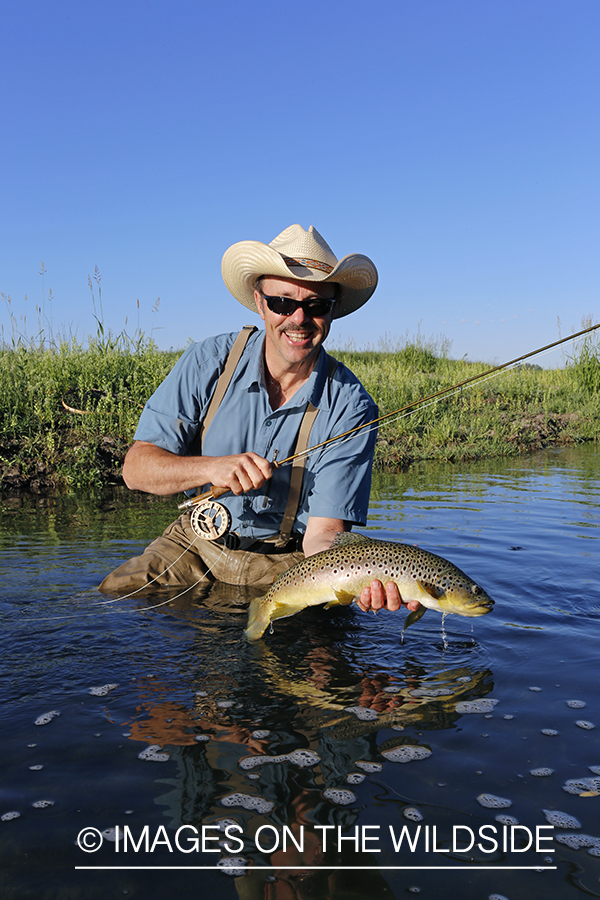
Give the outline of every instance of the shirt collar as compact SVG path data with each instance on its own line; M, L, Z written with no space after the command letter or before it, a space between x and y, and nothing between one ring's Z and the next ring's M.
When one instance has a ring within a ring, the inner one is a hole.
M289 409L304 405L307 401L312 403L316 408L329 408L329 393L327 386L329 367L329 357L323 348L318 359L307 381L294 396L285 408ZM238 383L239 387L246 390L257 389L266 390L264 376L263 351L265 336L264 331L258 331L249 338L248 349L252 351L246 367Z

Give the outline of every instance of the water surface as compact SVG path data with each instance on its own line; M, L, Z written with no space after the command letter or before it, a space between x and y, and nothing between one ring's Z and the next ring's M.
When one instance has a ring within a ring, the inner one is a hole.
M248 600L257 590L200 585L178 598L155 591L110 604L94 588L108 570L137 552L175 516L175 502L119 493L101 499L5 500L0 524L3 718L3 772L0 814L20 813L2 821L0 896L20 898L192 897L213 890L225 898L398 898L412 892L426 898L453 891L468 900L496 895L525 900L600 896L600 773L598 663L600 656L599 537L600 451L589 446L509 461L457 467L424 465L406 475L375 478L367 535L417 544L450 559L481 583L496 602L494 613L473 620L429 612L402 637L404 614L314 609L275 623L275 631L253 646L241 640ZM105 835L99 851L86 854L75 842L84 827L104 832L119 825L140 843L125 852ZM543 852L523 849L524 839L553 812L563 814ZM503 849L500 816L512 816L522 827L514 848ZM225 819L237 825L244 842L219 848ZM244 875L227 874L213 867L233 855ZM204 825L208 852L196 852L191 839ZM415 845L393 849L403 826ZM499 797L511 806L488 808L478 798ZM479 836L483 826L498 837L498 850ZM275 836L286 833L289 849L271 850ZM469 701L484 701L480 712L467 712ZM478 841L465 850L470 828Z

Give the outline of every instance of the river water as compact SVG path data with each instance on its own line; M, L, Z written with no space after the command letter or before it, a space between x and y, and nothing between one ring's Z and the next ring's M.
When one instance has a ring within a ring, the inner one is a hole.
M521 459L457 467L424 465L405 475L375 477L367 535L417 544L454 561L485 588L497 603L492 614L472 619L429 612L402 635L404 612L373 615L352 609L312 609L276 623L274 632L252 646L242 640L246 603L257 590L201 585L178 598L155 592L107 604L94 587L117 563L135 554L174 517L174 502L119 492L103 498L4 499L0 524L0 584L3 777L0 804L0 897L22 900L194 897L216 892L223 898L382 900L407 896L565 900L600 895L600 592L600 448L585 446Z

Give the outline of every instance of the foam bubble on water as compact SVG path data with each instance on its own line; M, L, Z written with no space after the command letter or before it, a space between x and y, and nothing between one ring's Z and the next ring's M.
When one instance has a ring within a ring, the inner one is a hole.
M53 719L61 715L58 710L53 710L38 716L38 717L33 724L40 726L48 724Z
M584 720L578 720L574 723L579 727L586 730L593 730L596 726L592 722Z
M113 690L117 688L118 684L114 683L111 683L100 686L89 688L89 694L96 696L105 696Z
M365 780L366 776L365 774L357 772L349 773L346 777L346 783L353 785L356 785L361 783Z
M417 822L423 821L423 815L418 808L411 806L404 808L402 812L403 816L410 821Z
M484 808L496 809L507 808L513 805L511 800L487 793L479 794L476 799Z
M554 774L554 770L552 768L544 767L539 767L534 769L530 770L530 774L534 776L545 777Z
M575 817L560 811L543 809L542 811L549 825L559 828L567 828L576 829L581 828L581 824Z
M162 748L160 744L155 744L149 746L138 754L138 758L145 761L164 762L168 761L170 757L169 753L161 752Z
M255 795L251 795L241 792L236 792L221 798L220 802L223 806L230 807L239 806L249 811L255 811L261 814L267 814L273 811L275 807L275 803Z
M356 802L356 795L350 790L338 788L328 788L323 791L323 797L331 802L341 806L347 806Z
M586 707L586 702L581 700L568 700L566 702L567 706L574 709L578 709Z
M210 740L210 736L206 734L197 734L194 739L198 742L205 742L209 740Z
M197 690L195 695L198 697L207 697L209 696L207 691L201 690L198 691Z
M537 686L533 686L529 687L529 690L533 692L541 692L542 690L542 688Z
M375 710L363 707L357 706L347 707L346 706L345 711L349 712L355 715L359 720L364 721L370 721L375 720L378 716L378 714Z
M600 766L590 766L588 767L591 772L595 774L600 775Z
M287 759L294 764L301 768L312 767L321 761L321 757L316 752L305 749L298 749L287 754Z
M514 717L514 715L512 714L505 714L504 716L503 714L503 719L508 720L512 720Z
M570 794L577 795L586 792L591 791L600 793L600 778L588 778L574 779L567 780L563 786L563 790Z
M260 779L260 775L257 773L255 773L249 772L246 777L251 780L256 780Z
M37 808L41 809L43 808L47 808L54 805L54 801L50 800L38 800L31 804L33 808Z
M496 893L489 895L488 900L508 900L508 898L504 897L506 896Z
M385 693L392 693L390 694L398 693L402 690L401 686L397 685L392 685L388 686L384 689Z
M264 729L257 729L251 733L251 737L255 739L260 740L267 738L271 734L270 730Z
M32 771L39 771L43 769L43 765L42 764L39 764L35 765L29 766L29 769Z
M275 756L259 755L244 757L238 761L238 765L245 771L267 764L277 764L285 762L290 762L301 768L311 767L320 762L320 756L313 751L304 749L298 749L287 754L283 754Z
M235 857L225 857L219 860L216 865L223 873L230 876L239 877L245 875L248 867L248 860L240 856Z
M354 763L356 767L369 774L380 772L382 771L383 767L381 763L363 760L359 760Z
M541 733L548 736L554 736L558 735L559 732L554 729L546 728L541 730Z
M389 761L395 762L406 763L427 758L432 755L432 751L428 748L422 746L412 745L401 745L390 750L382 751L382 755Z
M518 825L519 823L518 819L512 815L504 814L499 814L495 816L495 820L501 824L509 826L514 825Z
M117 840L117 834L116 827L110 827L102 831L102 835L105 840L115 843Z
M20 817L21 813L17 811L10 811L5 813L0 816L0 821L10 821Z
M229 700L222 700L216 702L216 706L225 709L230 708L235 705L235 701Z
M470 676L463 676L456 679L457 683L467 683L471 681L471 680Z
M227 828L232 826L239 827L239 823L236 819L229 817L225 817L217 820L215 824L221 832L225 833Z
M485 713L492 712L499 701L497 699L489 698L479 698L481 699L466 701L461 701L456 704L455 709L459 714L480 713Z
M584 834L560 834L554 836L554 840L573 849L577 850L581 848L591 848L600 847L600 838Z

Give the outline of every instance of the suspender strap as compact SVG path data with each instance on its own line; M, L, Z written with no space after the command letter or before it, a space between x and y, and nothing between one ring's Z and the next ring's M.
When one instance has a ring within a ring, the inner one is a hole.
M226 392L250 336L258 329L254 326L244 326L242 330L238 335L230 351L223 370L218 380L206 413L199 429L200 446L201 446L206 432L214 417Z
M304 472L307 456L302 456L293 461L291 474L289 494L281 525L279 539L275 542L275 546L283 546L289 542L292 532L299 505ZM301 422L294 454L303 454L309 447L310 434L319 410L309 402ZM329 382L333 377L338 363L333 357L329 357Z

